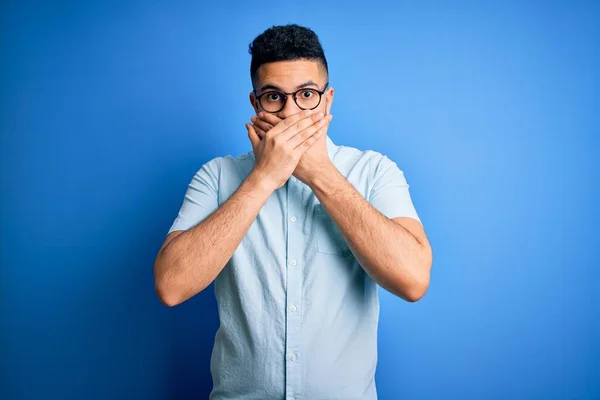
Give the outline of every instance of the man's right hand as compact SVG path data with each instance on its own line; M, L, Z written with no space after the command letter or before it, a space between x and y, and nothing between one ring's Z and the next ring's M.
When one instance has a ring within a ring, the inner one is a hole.
M302 156L320 137L321 130L329 120L320 112L306 110L290 116L279 123L267 132L262 141L251 124L246 124L249 138L252 144L256 160L253 171L260 175L270 189L275 190L283 186L292 174Z

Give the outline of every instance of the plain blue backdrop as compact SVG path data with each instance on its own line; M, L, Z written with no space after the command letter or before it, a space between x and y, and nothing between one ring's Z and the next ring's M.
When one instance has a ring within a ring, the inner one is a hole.
M431 286L423 300L409 304L382 290L377 383L380 399L600 399L599 205L600 101L600 5L591 1L351 2L334 1L182 2L3 2L0 40L1 206L0 354L2 399L205 399L211 388L209 357L218 323L213 287L172 310L160 304L153 289L153 260L181 204L187 184L199 166L213 157L251 150L244 126L251 116L248 43L270 25L294 22L312 27L321 38L330 66L330 81L336 92L330 136L338 144L381 151L399 164L411 185L411 194L435 250Z

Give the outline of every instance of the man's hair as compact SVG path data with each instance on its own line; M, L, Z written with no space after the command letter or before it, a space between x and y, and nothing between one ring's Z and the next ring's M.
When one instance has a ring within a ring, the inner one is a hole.
M309 28L300 26L296 24L289 24L282 26L273 26L255 38L249 46L249 52L252 56L250 71L253 86L255 83L257 70L261 65L272 62L281 61L305 60L318 61L328 75L328 66L323 49L317 35Z

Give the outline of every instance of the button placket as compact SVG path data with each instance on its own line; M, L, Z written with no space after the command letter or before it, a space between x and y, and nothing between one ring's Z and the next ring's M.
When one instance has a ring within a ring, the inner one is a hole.
M302 262L301 257L304 251L303 246L304 241L303 237L302 224L296 223L301 215L301 202L297 201L301 198L301 189L292 178L287 186L287 214L288 218L287 231L287 252L288 258L286 271L287 275L286 300L286 369L286 395L292 398L299 395L302 387L301 380L302 373L300 361L301 309L301 297L303 284L302 277Z

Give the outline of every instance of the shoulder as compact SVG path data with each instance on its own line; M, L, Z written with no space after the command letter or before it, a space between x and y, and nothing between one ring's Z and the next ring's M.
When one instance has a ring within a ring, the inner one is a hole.
M252 152L248 152L243 154L233 155L229 154L215 157L209 160L202 165L199 171L200 175L209 175L219 189L237 188L253 169L254 163L254 158Z
M220 173L238 169L254 162L254 157L252 151L237 155L232 155L230 154L221 156L217 156L207 161L203 164L201 168L207 169L211 171Z
M395 162L384 153L370 149L360 149L352 146L338 145L335 154L335 162L342 164L349 164L355 167L365 167L373 174L380 172L393 166L397 166Z

